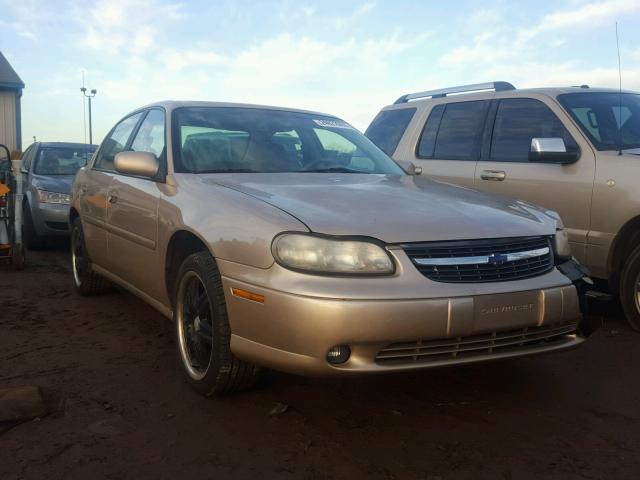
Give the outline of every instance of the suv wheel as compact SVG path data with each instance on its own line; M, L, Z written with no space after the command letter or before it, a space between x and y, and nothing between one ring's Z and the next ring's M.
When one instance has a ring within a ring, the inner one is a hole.
M41 249L44 245L44 238L38 235L36 231L32 216L30 207L28 203L25 203L23 210L24 215L23 234L24 237L23 240L27 247L32 250L36 250Z
M71 231L71 252L72 268L74 284L75 289L80 295L85 296L95 295L109 291L111 287L111 283L91 270L91 263L86 249L81 221L79 217L73 221Z
M621 278L620 293L621 301L627 320L634 329L640 331L640 247L637 247L626 261L622 271Z
M235 358L230 348L230 331L221 277L215 261L208 252L200 252L188 256L179 269L175 297L175 314L177 355L187 380L198 392L207 396L226 394L252 387L259 376L260 368Z

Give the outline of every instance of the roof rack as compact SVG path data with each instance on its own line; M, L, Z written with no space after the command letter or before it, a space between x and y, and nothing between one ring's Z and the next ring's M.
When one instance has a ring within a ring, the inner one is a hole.
M502 91L515 90L515 88L511 83L502 81L494 81L485 83L473 84L447 88L420 92L403 95L393 103L396 104L406 103L411 100L422 98L440 98L445 97L449 94L481 91L488 90Z

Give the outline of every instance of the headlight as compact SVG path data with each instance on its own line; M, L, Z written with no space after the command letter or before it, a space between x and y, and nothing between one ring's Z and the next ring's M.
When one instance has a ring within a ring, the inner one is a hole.
M71 195L62 193L44 191L42 190L38 190L38 199L40 203L65 204L71 204Z
M379 275L390 274L394 272L394 264L389 255L382 247L373 242L323 237L307 234L285 233L275 237L272 246L273 254L277 262L286 268L324 274L350 274Z
M568 235L567 231L563 228L561 229L557 229L556 232L554 242L555 240L555 253L559 260L568 259L572 257L571 249L569 244Z

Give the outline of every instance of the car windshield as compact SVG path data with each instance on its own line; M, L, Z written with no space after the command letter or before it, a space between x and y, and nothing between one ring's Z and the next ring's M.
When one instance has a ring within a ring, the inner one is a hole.
M40 150L34 166L34 173L40 175L75 175L78 169L86 165L95 148L85 147L45 147Z
M362 134L345 122L336 118L313 114L251 108L207 107L191 107L176 109L173 114L174 166L176 172L209 173L308 172L358 173L404 175L404 171L391 159Z
M597 150L618 150L635 149L640 147L640 95L636 94L608 92L595 92L593 93L579 93L559 95L558 99L563 106L577 122L580 127L593 143Z

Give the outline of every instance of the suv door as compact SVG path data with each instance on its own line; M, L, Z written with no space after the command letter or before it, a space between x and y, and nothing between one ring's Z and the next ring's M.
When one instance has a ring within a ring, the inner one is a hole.
M108 204L107 217L108 235L107 239L111 270L116 275L134 287L156 298L163 293L161 283L163 276L159 270L160 263L157 258L158 212L160 193L159 187L162 183L152 179L127 175L116 172L108 188ZM145 115L126 150L149 152L155 154L163 165L166 154L165 143L165 115L162 109L150 109Z
M478 162L476 174L476 188L483 190L512 196L559 212L568 232L574 255L581 261L585 262L587 236L590 228L590 212L595 166L595 158L592 150L571 122L563 123L559 117L566 118L559 106L554 103L548 104L537 98L504 98L493 102L483 146L482 159ZM580 152L578 161L567 165L529 162L529 155L532 138L562 138L568 152Z
M423 168L423 174L434 179L466 186L473 187L476 165L477 161L480 157L481 140L489 104L489 100L474 100L468 101L434 105L428 115L414 152L413 163Z
M143 113L137 113L124 119L116 125L106 137L95 156L91 167L87 168L81 182L77 186L79 198L80 212L83 223L83 231L89 256L95 264L109 270L111 266L107 249L107 229L106 225L108 188L112 181L115 172L114 163L115 155L124 150Z

